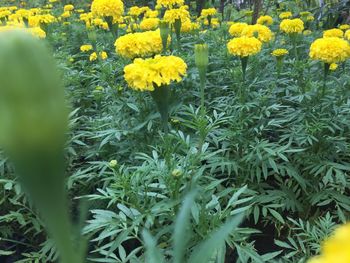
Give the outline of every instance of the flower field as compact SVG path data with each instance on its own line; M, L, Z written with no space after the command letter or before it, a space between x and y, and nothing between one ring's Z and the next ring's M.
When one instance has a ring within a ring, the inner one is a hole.
M0 0L0 263L52 262L73 263L98 262L163 263L350 263L350 176L350 1L334 0L323 1L265 0L244 1L200 0L75 0Z

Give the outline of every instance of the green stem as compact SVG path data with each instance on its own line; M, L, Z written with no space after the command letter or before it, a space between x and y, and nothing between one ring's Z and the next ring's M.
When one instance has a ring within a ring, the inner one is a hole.
M245 85L246 77L246 71L249 57L248 56L246 57L241 57L242 71L242 83L240 87L240 99L241 103L244 103L246 99Z
M170 94L170 90L169 86L164 86L158 87L156 85L154 91L151 92L152 97L154 100L157 106L159 112L161 116L161 119L163 130L166 133L170 132L169 131L168 123L169 113Z
M323 98L325 96L326 92L326 86L327 78L329 74L329 72L330 64L326 63L324 63L324 73L323 84L321 97Z

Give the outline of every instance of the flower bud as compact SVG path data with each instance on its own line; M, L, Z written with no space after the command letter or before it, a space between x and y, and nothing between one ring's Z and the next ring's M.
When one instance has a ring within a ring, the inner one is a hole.
M117 160L112 160L109 162L109 166L112 168L115 168L118 164Z
M206 44L196 44L195 47L195 62L198 69L204 69L206 72L207 67L209 63L209 52L208 45Z
M68 112L64 100L64 89L59 78L54 61L48 52L43 42L34 38L29 34L18 30L12 30L0 33L0 141L0 145L11 153L40 148L62 148L65 142L65 134L67 130L68 122Z
M160 31L160 35L162 40L163 50L163 52L165 52L167 48L168 40L170 32L169 23L165 21L160 21L159 24Z
M180 169L174 169L172 172L172 176L176 178L180 177L183 173Z

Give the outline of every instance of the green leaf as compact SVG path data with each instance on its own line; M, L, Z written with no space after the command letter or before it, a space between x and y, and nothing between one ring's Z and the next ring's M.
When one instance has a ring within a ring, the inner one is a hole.
M243 214L239 214L231 219L217 230L216 232L212 233L211 237L202 243L194 249L188 261L188 263L190 263L209 262L210 258L212 257L215 251L219 248L222 243L230 234L241 222L243 218Z
M174 263L182 263L185 255L186 247L187 244L189 239L190 217L191 213L191 207L193 206L196 193L197 192L193 191L188 194L185 198L182 205L181 209L175 223L174 236L173 234L174 244Z
M144 230L143 233L143 239L145 244L146 250L146 263L163 263L165 262L161 252L159 248L158 249L156 241L154 238L147 230Z

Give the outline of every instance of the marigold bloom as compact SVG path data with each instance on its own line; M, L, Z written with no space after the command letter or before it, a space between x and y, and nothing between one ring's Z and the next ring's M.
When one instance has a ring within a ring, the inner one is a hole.
M333 235L326 240L322 246L321 255L310 260L308 263L346 263L350 262L350 224L347 224L336 229Z
M240 38L235 38L230 41L227 45L228 50L230 54L241 57L247 57L258 53L261 51L262 43L261 41L254 37L238 37Z
M237 37L241 36L241 34L245 27L249 26L248 25L247 23L235 23L231 25L229 29L229 32L231 36Z
M166 8L171 8L177 5L180 6L184 4L184 0L157 0L157 6L162 6Z
M152 91L156 88L155 85L158 87L169 84L174 81L179 82L183 79L181 78L186 75L187 67L186 63L180 58L175 56L162 56L158 55L153 58L145 59L135 59L133 63L128 65L124 69L124 77L129 86L133 89L141 91Z
M276 57L279 57L284 56L288 54L289 54L288 50L284 49L277 49L275 50L270 54Z
M291 17L292 17L292 13L290 12L282 12L279 16L280 19L287 19Z
M205 17L212 16L216 15L217 11L215 8L209 8L207 9L203 9L201 12L201 17Z
M155 54L161 53L162 49L163 49L161 36L160 35L160 30L154 31L149 31L138 33L130 33L120 37L115 41L116 52L123 57L131 59L138 57L144 57L151 56Z
M344 38L348 40L350 40L350 29L348 30L344 33Z
M241 36L252 37L256 37L262 42L269 42L273 38L273 34L271 30L266 26L258 24L254 24L256 25L249 25L245 27L244 28L241 33Z
M332 63L329 68L331 71L335 71L338 67L338 64L334 63Z
M342 30L340 29L335 28L333 29L326 30L323 32L323 36L324 38L331 37L335 37L342 38L344 34Z
M159 18L146 18L142 20L140 24L140 29L144 31L146 31L153 30L157 28L159 24Z
M301 19L295 18L297 19L284 19L280 24L280 30L284 32L289 34L296 33L302 33L302 32L304 29L304 23Z
M91 7L91 11L94 16L101 17L112 17L117 20L120 19L124 12L124 5L122 1L120 0L94 0L92 3Z
M102 50L99 54L99 56L102 60L106 60L108 57L108 56L107 52L103 51Z
M329 64L343 62L349 58L350 52L350 47L349 43L345 40L335 37L331 37L327 38L321 38L314 41L311 46L309 55L311 59L318 60L322 61Z
M89 45L83 45L80 47L80 51L85 52L87 52L93 49L92 45L87 44Z
M339 28L339 29L343 30L347 30L350 29L350 25L346 24L342 24L344 25L340 25Z
M273 18L270 16L266 15L264 16L260 16L257 21L257 24L265 25L269 26L267 25L272 25L273 23Z
M190 14L188 10L187 11L188 7L186 6L182 6L182 7L175 9L171 9L166 11L163 19L167 22L171 24L175 24L175 20L179 19L182 21L180 22L185 22L186 20L190 20Z
M74 5L65 5L64 8L64 12L67 12L75 10L74 9Z
M94 61L97 60L98 57L96 52L94 52L90 55L89 59L90 61Z

